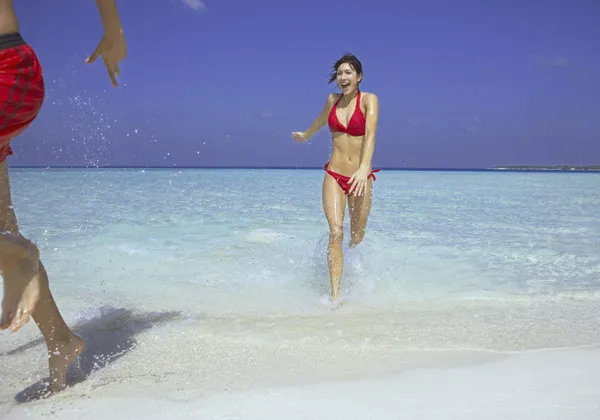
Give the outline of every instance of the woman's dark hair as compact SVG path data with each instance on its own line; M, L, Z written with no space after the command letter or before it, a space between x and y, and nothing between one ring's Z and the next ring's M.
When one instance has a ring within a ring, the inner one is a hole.
M356 72L358 76L362 74L362 65L360 61L357 57L350 53L346 53L340 58L336 61L332 67L332 72L330 73L329 84L336 80L337 75L337 71L340 66L345 63L349 64Z

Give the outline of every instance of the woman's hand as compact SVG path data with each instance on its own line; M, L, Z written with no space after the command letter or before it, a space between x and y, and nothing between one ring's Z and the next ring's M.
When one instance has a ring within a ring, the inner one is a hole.
M364 168L360 168L350 177L349 183L351 186L349 190L349 194L352 194L356 196L360 196L364 194L366 190L366 186L369 174L369 170Z
M306 135L304 132L292 132L292 136L296 142L301 143L302 143L307 140Z

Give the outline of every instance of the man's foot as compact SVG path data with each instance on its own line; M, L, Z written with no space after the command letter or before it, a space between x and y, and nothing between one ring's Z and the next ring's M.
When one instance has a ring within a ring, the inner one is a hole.
M81 338L73 334L67 341L57 341L49 345L48 354L50 378L49 391L52 393L58 392L66 388L66 376L68 367L77 357L83 351L84 342Z
M4 280L4 295L2 303L2 315L0 319L0 329L6 329L10 327L13 332L18 330L25 324L29 322L30 317L34 310L39 298L39 250L34 244L21 236L4 231L0 236L0 267Z

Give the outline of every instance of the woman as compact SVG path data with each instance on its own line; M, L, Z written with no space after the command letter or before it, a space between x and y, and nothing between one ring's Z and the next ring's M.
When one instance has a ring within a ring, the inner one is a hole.
M343 269L343 254L342 250L343 232L343 223L347 198L350 217L351 229L350 248L358 245L364 237L372 200L372 181L376 179L373 173L379 171L371 169L371 160L373 155L378 117L378 97L374 94L360 91L359 86L363 76L361 63L353 54L345 54L334 64L329 83L336 81L342 94L330 94L321 113L306 132L293 132L292 136L297 142L302 143L310 138L327 123L332 133L333 150L330 159L324 166L325 173L322 194L324 211L329 225L330 233L328 251L329 272L332 290L331 302L337 302Z

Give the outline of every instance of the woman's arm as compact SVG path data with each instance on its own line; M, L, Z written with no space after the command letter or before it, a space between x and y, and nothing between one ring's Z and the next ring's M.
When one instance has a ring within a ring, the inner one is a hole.
M303 138L302 142L306 141L310 138L324 126L327 122L329 113L333 105L335 99L335 95L333 94L329 94L324 107L320 114L303 134Z
M365 141L364 150L360 165L360 169L369 170L371 166L371 162L374 151L376 133L378 121L378 97L374 94L369 94L366 103L366 109L367 113L366 118Z
M378 97L374 94L365 95L367 116L366 117L365 138L364 148L360 164L358 170L353 174L348 182L351 186L348 193L358 196L362 195L366 189L366 185L371 167L371 162L374 151L376 132L378 120Z

